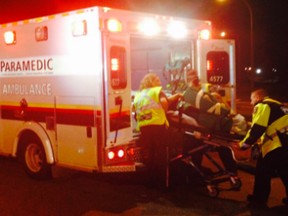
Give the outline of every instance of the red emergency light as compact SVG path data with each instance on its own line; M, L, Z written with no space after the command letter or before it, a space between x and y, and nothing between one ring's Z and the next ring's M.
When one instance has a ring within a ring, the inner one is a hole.
M111 61L111 70L114 71L118 71L120 66L119 65L119 59L117 58L112 58Z
M206 65L206 67L207 71L211 71L213 69L214 65L213 61L209 60L207 60Z

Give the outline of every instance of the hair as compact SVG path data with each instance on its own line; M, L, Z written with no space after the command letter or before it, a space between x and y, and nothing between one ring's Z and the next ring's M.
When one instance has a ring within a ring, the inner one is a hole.
M191 87L191 85L194 86L198 86L196 87L200 86L200 83L197 71L193 69L192 69L188 71L187 72L187 82Z
M155 73L150 73L146 74L143 78L140 83L139 89L142 90L148 88L159 86L161 86L161 82L159 76Z
M263 100L265 97L268 97L268 92L264 89L257 89L253 91L252 90L252 94L256 95L260 98L259 99Z

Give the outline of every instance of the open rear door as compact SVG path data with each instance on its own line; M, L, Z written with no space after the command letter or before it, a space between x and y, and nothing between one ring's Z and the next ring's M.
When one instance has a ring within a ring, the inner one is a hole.
M236 98L236 73L235 48L235 44L234 40L197 40L197 54L198 56L197 69L200 74L200 79L202 83L209 83L213 85L218 85L221 92L222 92L223 96L230 105L232 110L236 112L236 106L235 102Z
M106 72L105 75L107 80L105 90L109 98L105 102L106 110L105 108L106 130L106 146L107 148L127 143L132 139L131 105L131 75L129 64L130 66L129 45L129 38L127 34L117 34L108 34L104 36L104 48L106 52L105 67ZM106 95L105 98L107 99Z

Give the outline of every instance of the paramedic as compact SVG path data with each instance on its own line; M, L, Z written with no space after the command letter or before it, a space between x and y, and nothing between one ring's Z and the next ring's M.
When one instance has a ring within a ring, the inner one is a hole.
M216 118L224 120L222 122L227 121L225 129L223 127L221 131L225 130L229 133L232 126L232 121L227 120L224 116L229 115L230 109L226 107L219 103L218 102L219 106L215 104L217 104L217 100L211 95L208 92L204 93L198 77L197 71L193 70L187 71L187 79L188 87L184 93L183 97L188 106L196 107L203 115L197 113L198 117L193 114L193 109L191 113L187 113L187 115L191 116L198 120L199 124L209 128L215 123L210 123ZM231 178L231 182L235 183L234 182L239 179L237 172L237 166L236 162L233 157L233 154L231 149L227 147L219 146L217 150L222 161ZM206 110L210 109L214 105L216 113L205 114Z
M144 161L148 169L148 178L146 183L151 187L156 187L165 190L168 185L168 146L169 136L168 129L169 123L166 117L166 113L170 104L182 97L182 94L177 94L167 97L163 91L162 92L161 82L158 76L154 73L148 73L143 78L140 84L139 92L135 95L133 107L134 111L136 112L137 128L141 133L140 141L145 150L144 155Z
M257 161L255 176L254 186L252 195L248 195L247 198L250 207L265 207L271 190L271 179L275 172L279 175L286 189L286 197L282 200L284 204L288 205L287 195L288 197L288 147L288 135L287 137L288 129L288 116L282 108L282 104L278 101L268 97L267 92L261 88L251 93L251 103L254 107L254 111L252 117L252 125L246 136L239 144L241 149L246 149L250 147L260 141L260 149L261 151Z

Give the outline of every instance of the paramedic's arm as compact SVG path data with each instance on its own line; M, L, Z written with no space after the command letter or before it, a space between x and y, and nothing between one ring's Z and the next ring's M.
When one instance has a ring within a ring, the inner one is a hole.
M167 96L166 97L165 93L161 92L160 95L160 102L162 106L166 113L168 110L169 104Z
M245 137L239 144L240 148L245 149L249 148L252 145L257 142L257 141L265 132L268 125L268 123L270 112L270 108L266 106L257 106L255 110L256 110L253 114L252 126L248 132Z
M179 99L183 99L183 94L181 93L177 93L173 95L172 95L168 97L167 96L168 104L169 105L170 105L176 102L178 102Z
M257 142L257 141L263 134L266 130L266 127L256 124L255 123L247 133L244 139L239 143L239 147L244 150L250 147L255 143Z

